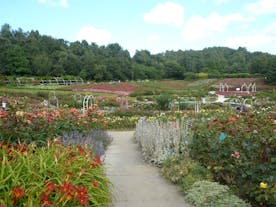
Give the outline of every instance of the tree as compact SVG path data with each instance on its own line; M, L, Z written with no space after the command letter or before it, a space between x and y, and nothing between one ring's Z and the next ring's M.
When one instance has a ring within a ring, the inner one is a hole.
M34 74L40 76L47 76L51 70L52 66L52 62L51 61L47 55L48 54L39 54L33 57L33 68L35 68Z
M165 64L165 78L172 78L179 79L183 79L183 74L184 70L183 67L180 66L177 62L173 61L167 61Z
M8 75L14 75L12 74L21 75L27 75L31 72L29 68L29 62L24 53L23 49L18 45L14 45L13 47L8 50L7 55L7 61L6 68Z
M267 70L266 74L267 82L272 84L276 84L276 57L271 57L268 63Z
M10 43L9 39L5 38L0 36L0 74L7 74L8 72L7 68L6 67L7 62L8 50L9 50L11 46L11 41Z
M53 76L68 75L80 76L86 79L93 79L98 81L107 80L148 79L173 78L179 79L186 78L198 78L198 74L203 73L208 73L208 77L218 78L222 77L226 74L233 77L238 73L246 76L252 74L260 74L266 76L268 81L274 82L276 64L275 59L276 55L271 55L267 53L257 52L251 53L246 50L246 48L240 47L236 50L225 47L210 47L202 50L168 51L153 55L147 50L136 51L135 55L131 58L129 52L125 50L117 43L113 43L106 46L99 46L94 43L89 44L85 41L69 42L63 39L56 39L50 36L42 35L37 31L25 32L20 28L16 30L12 30L10 24L5 24L1 27L0 36L0 73L6 75L49 75Z

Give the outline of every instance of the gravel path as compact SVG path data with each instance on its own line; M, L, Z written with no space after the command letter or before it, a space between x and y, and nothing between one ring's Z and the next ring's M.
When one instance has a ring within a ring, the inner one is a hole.
M186 204L183 197L176 187L160 176L158 169L144 162L141 157L141 153L138 148L137 144L133 142L132 138L134 131L129 131L119 132L108 132L114 138L113 142L107 151L106 158L107 170L107 174L114 185L113 191L115 199L111 207L189 207L190 205Z

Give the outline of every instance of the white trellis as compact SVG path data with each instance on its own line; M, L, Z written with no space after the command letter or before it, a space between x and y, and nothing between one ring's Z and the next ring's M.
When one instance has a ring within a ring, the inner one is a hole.
M199 101L195 101L194 110L196 116L200 111L199 103L200 105Z
M59 102L55 92L53 91L49 93L48 106L50 106L48 107L53 106L57 108L59 107Z
M116 102L120 104L120 109L128 109L128 100L126 96L121 96L123 97L118 97L116 98Z
M88 108L93 106L93 101L94 97L91 95L86 95L83 99L83 110L82 108L83 114Z
M249 84L243 83L241 87L241 91L243 91L249 93L251 91L252 92L256 92L257 91L256 88L256 83L251 83Z
M81 78L77 79L77 78L66 80L60 77L53 77L53 79L45 80L41 79L40 82L40 84L44 85L47 84L51 84L66 85L79 84L83 84L84 82L85 81Z
M224 92L226 88L227 93L229 90L229 85L226 83L220 83L220 92Z

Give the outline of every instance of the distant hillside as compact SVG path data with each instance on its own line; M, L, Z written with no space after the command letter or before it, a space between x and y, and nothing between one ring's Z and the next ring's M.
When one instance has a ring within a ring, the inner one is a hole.
M0 33L0 75L31 76L61 76L68 75L79 76L87 80L94 80L98 81L111 80L165 79L166 78L181 79L213 78L234 77L252 77L260 75L265 77L268 82L276 84L276 56L267 53L257 52L252 53L241 47L236 50L225 47L216 47L208 48L198 51L193 50L183 51L167 51L163 53L154 55L146 50L136 51L135 55L131 58L129 52L125 50L117 43L110 44L106 46L99 46L95 43L89 44L85 41L69 42L63 39L55 39L49 36L42 35L37 31L24 32L22 29L12 30L10 25L6 24L2 26Z

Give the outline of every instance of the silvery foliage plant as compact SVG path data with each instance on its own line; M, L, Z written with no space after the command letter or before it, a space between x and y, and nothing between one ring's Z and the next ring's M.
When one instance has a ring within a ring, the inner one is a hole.
M144 158L154 164L158 165L162 163L166 159L171 156L176 155L189 156L189 144L192 138L192 134L191 125L192 120L186 119L179 119L175 121L153 120L142 118L138 121L135 133L134 138L141 148Z

